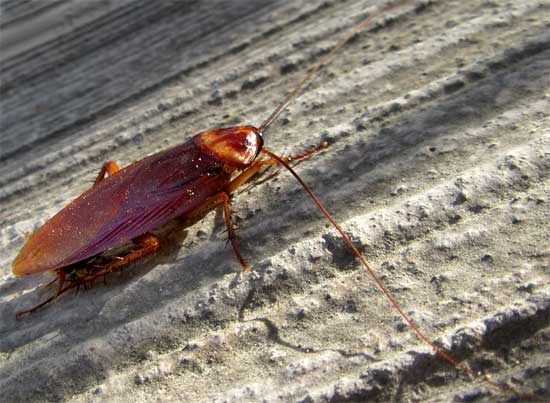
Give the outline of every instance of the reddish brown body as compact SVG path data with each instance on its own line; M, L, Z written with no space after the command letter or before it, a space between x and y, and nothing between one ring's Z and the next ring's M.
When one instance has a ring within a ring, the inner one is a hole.
M133 239L195 209L209 197L224 191L235 171L244 170L254 161L263 144L259 130L251 126L239 126L202 132L183 144L154 154L132 164L96 184L69 204L29 237L13 263L13 272L17 275L33 274L65 267L96 255L108 249Z

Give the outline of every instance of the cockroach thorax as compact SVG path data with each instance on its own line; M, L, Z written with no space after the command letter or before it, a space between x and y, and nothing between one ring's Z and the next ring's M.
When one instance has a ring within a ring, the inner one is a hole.
M259 153L263 145L263 140L261 134L258 129L252 126L236 126L232 127L214 129L200 133L194 137L195 144L201 148L203 152L210 154L224 163L232 166L238 169L243 169L250 165Z

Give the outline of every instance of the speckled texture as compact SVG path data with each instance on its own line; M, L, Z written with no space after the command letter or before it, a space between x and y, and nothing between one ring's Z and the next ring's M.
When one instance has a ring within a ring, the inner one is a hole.
M233 195L233 210L240 250L255 269L245 275L226 242L223 214L216 210L186 229L174 224L160 231L162 245L159 252L108 278L108 285L61 297L57 303L23 320L15 321L15 312L35 305L52 291L38 288L51 279L47 275L14 278L10 268L27 232L31 232L90 185L104 160L113 159L123 165L186 139L203 129L238 124L258 125L313 64L353 24L384 1L306 1L86 2L31 3L3 0L0 20L2 27L0 157L0 399L6 401L184 401L213 402L512 401L516 399L466 376L442 361L410 331L294 180L279 168L271 168ZM326 139L332 146L295 167L350 235L405 310L426 333L471 368L545 399L549 398L550 226L550 2L546 0L502 1L413 1L383 16L338 53L266 134L266 145L279 154L295 154Z

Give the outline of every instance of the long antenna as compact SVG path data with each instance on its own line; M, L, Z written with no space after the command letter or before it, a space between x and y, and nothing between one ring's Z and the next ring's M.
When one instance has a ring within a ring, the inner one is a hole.
M264 133L273 122L282 112L286 108L290 102L294 100L303 88L313 77L320 68L331 60L336 52L348 42L349 42L352 37L367 26L373 19L382 13L390 10L410 1L411 0L402 0L391 3L380 9L378 13L370 15L355 25L325 56L321 58L319 62L312 68L309 71L296 86L283 100L275 109L262 123L259 127L259 132Z
M471 376L505 392L513 394L523 399L531 401L540 401L539 397L519 390L507 384L495 382L487 376L480 373L475 372L465 365L462 364L440 348L424 334L424 333L405 312L376 274L367 261L355 246L349 237L335 220L322 203L309 187L288 164L284 159L264 148L261 151L276 160L288 170L298 181L324 215L341 236L342 238L370 275L390 303L398 312L416 334L419 339L430 345L437 355L457 368L465 372Z

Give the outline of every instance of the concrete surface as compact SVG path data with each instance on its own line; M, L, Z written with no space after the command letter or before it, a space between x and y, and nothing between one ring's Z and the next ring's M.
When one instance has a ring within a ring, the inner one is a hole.
M206 128L240 124L259 124L308 69L353 24L383 1L77 1L28 2L5 0L1 2L0 191L0 395L1 401L148 402L182 401L205 402L512 401L522 400L472 379L443 362L416 339L294 180L278 168L270 169L234 195L233 207L240 249L255 269L244 276L231 248L226 248L223 215L215 210L187 229L172 225L162 230L162 250L85 292L65 295L56 303L20 322L14 313L37 304L52 291L39 288L53 277L44 275L14 278L10 265L28 234L90 185L103 161L113 159L124 165L184 140ZM473 369L546 400L549 396L550 228L550 2L546 0L500 1L418 1L389 12L342 50L266 133L266 146L279 153L292 155L326 139L332 146L296 167L348 232L403 307L430 337Z

